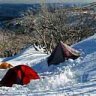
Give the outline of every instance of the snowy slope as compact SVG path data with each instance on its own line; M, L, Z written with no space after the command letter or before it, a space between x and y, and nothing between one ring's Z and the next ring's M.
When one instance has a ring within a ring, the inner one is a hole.
M2 61L11 63L14 67L15 66L21 64L28 64L29 62L34 63L35 61L35 63L40 61L42 59L47 57L48 55L43 52L44 50L37 47L38 51L32 46L29 47L25 49L19 54L15 56L6 58L5 57Z
M15 65L17 65L21 63L27 64L33 68L38 72L41 77L41 79L39 80L31 81L30 84L22 86L18 85L13 85L13 87L9 88L5 87L1 87L0 90L0 96L96 96L96 58L96 35L90 37L89 38L71 46L82 52L81 57L76 60L69 59L69 60L57 66L51 65L53 66L48 67L47 63L47 59L46 58L50 55L48 55L41 51L42 50L37 51L32 47L30 47L22 52L21 54L14 57L2 59L0 60L6 61ZM6 70L0 70L0 78L4 77L3 76L6 72Z
M88 54L90 54L94 52L96 52L96 34L93 36L89 37L89 38L82 41L76 44L75 44L71 46L77 49L82 52L82 55L85 56Z

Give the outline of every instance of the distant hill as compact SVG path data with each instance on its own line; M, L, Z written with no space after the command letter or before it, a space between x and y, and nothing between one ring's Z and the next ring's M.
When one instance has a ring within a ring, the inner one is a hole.
M33 13L35 13L39 11L41 7L41 5L39 4L0 4L0 21L8 20L13 19L18 17L22 17L23 14L21 13L23 13L30 9L31 11L32 9ZM85 4L77 3L46 3L46 6L49 7L47 8L51 10L55 8L67 8L77 6L81 7L81 6Z
M82 7L88 8L92 8L96 7L96 2L91 3L87 4L84 6Z
M21 13L26 11L27 10L29 9L27 8L31 8L34 12L34 8L35 10L39 9L40 5L38 4L32 4L34 5L26 4L0 4L0 21L7 20L8 19L12 19L17 17L21 17L23 15Z

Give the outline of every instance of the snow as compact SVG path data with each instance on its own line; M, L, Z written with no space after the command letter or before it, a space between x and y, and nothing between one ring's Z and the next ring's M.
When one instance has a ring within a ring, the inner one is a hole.
M13 57L7 58L0 58L0 62L5 61L12 64L14 66L21 64L25 64L31 67L36 71L37 71L41 78L39 79L41 80L33 80L27 85L22 85L24 86L14 84L13 87L0 87L0 96L96 96L96 58L96 33L95 35L88 38L76 44L72 45L72 47L80 51L81 51L81 57L75 60L70 59L56 66L53 65L49 66L48 66L47 62L47 58L49 55L43 52L44 50L37 47L38 51L33 48L35 47L31 46L24 50L19 54ZM1 69L0 72L0 79L2 79L2 78L7 71L6 69Z
M43 49L39 49L37 46L38 51L37 52L33 46L31 46L25 49L19 54L15 56L7 58L5 58L1 61L6 62L7 62L13 65L14 66L22 64L29 64L31 61L31 64L35 62L35 63L40 61L42 59L48 57L48 55L43 52Z
M96 34L93 36L89 37L89 38L82 41L78 43L73 45L73 48L77 49L82 52L82 55L85 56L88 54L90 54L96 51Z

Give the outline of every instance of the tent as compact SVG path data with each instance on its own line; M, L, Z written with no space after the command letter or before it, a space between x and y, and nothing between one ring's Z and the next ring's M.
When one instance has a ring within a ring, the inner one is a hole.
M14 84L25 85L29 83L31 81L29 80L40 79L39 74L38 76L37 71L36 73L33 69L26 65L19 65L14 67L10 69L9 69L3 78L0 82L0 86L5 86L10 87Z
M14 67L12 65L6 62L2 62L0 65L0 69L5 69Z
M72 48L66 44L65 44L61 41L56 47L48 58L47 63L48 61L48 65L52 65L50 64L56 65L63 62L67 59L71 58L72 59L77 59L80 55L80 53L76 50Z

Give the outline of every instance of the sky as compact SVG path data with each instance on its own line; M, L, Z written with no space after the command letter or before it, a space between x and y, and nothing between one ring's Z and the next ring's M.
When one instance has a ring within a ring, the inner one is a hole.
M96 2L96 0L0 0L0 3L25 3L25 4L27 3L32 4L30 3L35 3L48 2L48 3L51 2L49 3L56 2L85 2L83 3L88 2L88 3L92 2Z

